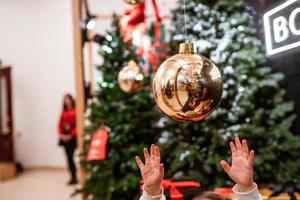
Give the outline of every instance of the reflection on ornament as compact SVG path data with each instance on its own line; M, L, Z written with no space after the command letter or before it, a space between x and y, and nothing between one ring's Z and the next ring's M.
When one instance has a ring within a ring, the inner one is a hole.
M179 53L171 57L162 63L154 77L153 82L153 94L156 102L159 107L164 113L172 118L172 119L183 122L194 122L202 120L210 114L218 105L221 99L223 87L223 83L220 72L213 62L206 57L195 54L193 44L188 41L180 44Z
M122 91L126 93L130 93L133 92L138 89L142 82L144 78L143 74L140 71L140 69L135 61L131 60L130 62L129 60L128 66L123 67L121 71L119 72L118 76L118 80L119 86Z
M127 3L132 4L136 4L141 2L141 0L123 0Z

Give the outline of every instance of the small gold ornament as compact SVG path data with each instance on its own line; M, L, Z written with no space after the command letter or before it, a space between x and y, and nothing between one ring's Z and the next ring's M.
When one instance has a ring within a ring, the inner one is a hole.
M139 67L135 61L131 60L130 60L128 64L128 66L123 67L119 73L118 76L118 83L121 90L126 93L130 93L133 92L138 89L142 82L144 78L143 74L141 72Z
M179 53L171 57L162 63L155 75L153 79L153 95L158 106L164 113L172 118L172 119L183 122L194 122L202 120L210 114L218 105L221 99L223 88L223 83L221 75L218 69L214 63L206 57L195 54L193 44L187 40L183 43L180 44Z
M124 0L126 3L134 5L135 4L137 4L141 2L143 0Z

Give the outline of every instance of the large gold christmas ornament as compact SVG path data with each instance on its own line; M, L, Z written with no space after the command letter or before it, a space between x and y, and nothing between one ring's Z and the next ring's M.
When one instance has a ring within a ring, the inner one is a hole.
M125 2L133 5L141 2L143 0L124 0Z
M179 53L171 57L162 63L154 77L153 82L153 95L158 106L164 113L172 118L172 119L183 122L194 122L202 120L210 114L218 105L222 96L223 84L220 72L214 63L206 57L195 54L193 44L188 41L180 44Z
M119 72L118 77L118 83L121 90L126 93L130 93L133 92L138 89L143 80L144 77L142 73L141 72L139 67L135 61L131 60L130 62L129 60L128 66L123 67L121 71Z

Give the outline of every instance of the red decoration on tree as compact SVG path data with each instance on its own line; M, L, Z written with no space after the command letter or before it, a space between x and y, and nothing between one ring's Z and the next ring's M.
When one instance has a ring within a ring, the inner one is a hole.
M154 29L154 40L152 41L148 33L149 31L146 24L145 17L145 1L135 5L130 9L125 11L125 15L120 19L119 25L124 42L129 42L130 40L135 47L136 45L136 52L140 59L140 65L144 74L149 73L149 67L151 67L152 71L156 71L159 64L167 57L166 53L168 49L168 46L162 42L164 40L161 32L163 30L161 22L162 18L160 14L158 5L156 0L152 0L156 21L155 20L153 31Z
M166 60L167 54L168 49L169 51L169 46L166 44L164 44L164 40L161 31L164 30L162 26L163 26L161 22L160 21L156 21L153 26L154 26L154 32L155 40L153 44L152 44L148 54L149 54L148 57L149 64L151 65L153 71L157 71L155 70L159 67L157 66L162 63L165 58ZM160 19L159 17L158 19Z
M106 149L108 138L107 128L101 128L98 130L93 134L89 150L87 158L87 161L96 160L105 160L106 158Z
M132 9L129 9L125 11L125 15L120 18L119 25L121 33L123 37L123 41L126 42L130 41L132 38L132 33L136 26L137 25L141 23L145 23L145 2L141 2L141 3L134 5Z
M161 21L162 18L160 14L159 9L157 2L157 0L152 0L153 5L155 13L156 19L157 21Z

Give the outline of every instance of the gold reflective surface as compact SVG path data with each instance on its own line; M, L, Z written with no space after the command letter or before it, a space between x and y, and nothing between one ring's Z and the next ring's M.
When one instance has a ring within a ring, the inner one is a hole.
M136 62L132 61L129 61L128 66L123 67L121 71L119 72L118 77L118 83L121 90L126 93L130 93L133 92L138 89L141 84L143 81L144 76L143 75L140 71L140 69L136 63Z
M132 4L136 4L141 2L141 0L123 0L127 3Z
M153 95L158 106L164 113L172 118L172 119L183 122L194 122L202 120L210 114L218 105L222 97L223 83L219 70L208 58L196 54L186 53L188 54L181 53L171 57L164 62L162 64L159 68L153 79Z

